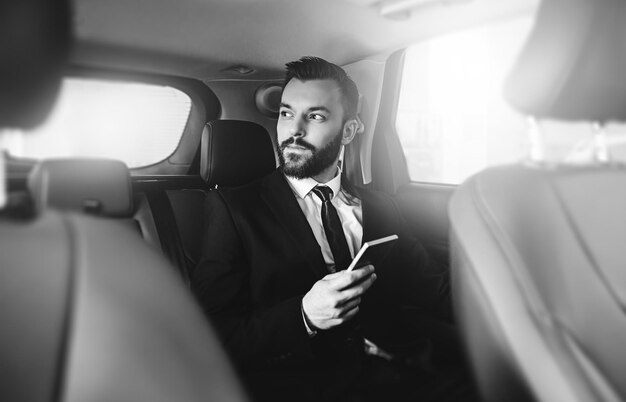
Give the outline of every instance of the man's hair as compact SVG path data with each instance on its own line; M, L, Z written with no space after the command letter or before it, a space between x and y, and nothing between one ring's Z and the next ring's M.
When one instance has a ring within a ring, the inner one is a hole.
M288 84L290 80L294 78L303 81L331 79L336 82L340 90L342 97L342 104L345 114L344 118L347 120L356 118L357 112L359 93L356 85L353 81L342 68L319 57L305 56L298 60L287 63L286 66L284 85Z

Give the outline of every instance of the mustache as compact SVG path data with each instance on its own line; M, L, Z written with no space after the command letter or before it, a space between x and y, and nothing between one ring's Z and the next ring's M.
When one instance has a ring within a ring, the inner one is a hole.
M307 149L312 151L316 151L316 147L311 144L300 138L297 138L291 137L283 141L280 145L280 149L283 150L288 146L294 144L292 145L300 146Z

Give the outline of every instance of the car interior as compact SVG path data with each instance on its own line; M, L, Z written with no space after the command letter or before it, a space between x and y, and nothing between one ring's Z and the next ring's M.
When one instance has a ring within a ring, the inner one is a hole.
M343 169L354 184L393 195L411 231L437 260L450 267L454 313L475 383L483 401L618 401L626 399L626 358L620 346L625 297L621 250L626 233L623 161L626 157L626 92L621 79L626 67L623 20L626 3L618 0L322 0L315 2L279 0L7 0L0 5L0 296L4 332L0 346L0 399L24 401L114 400L151 401L249 401L229 359L189 289L190 279L202 252L202 235L209 222L204 211L206 194L219 187L236 187L264 176L277 168L276 129L285 63L307 56L318 56L342 66L358 85L360 132L342 156Z

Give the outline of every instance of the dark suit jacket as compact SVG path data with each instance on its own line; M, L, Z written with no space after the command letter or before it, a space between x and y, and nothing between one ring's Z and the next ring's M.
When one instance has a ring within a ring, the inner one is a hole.
M206 206L206 227L202 258L194 273L192 285L203 307L211 319L235 361L247 370L253 369L290 371L296 368L345 371L357 365L362 346L346 347L345 331L321 331L311 340L305 328L301 312L301 299L316 282L328 273L320 248L290 187L281 172L277 171L247 186L210 192ZM385 194L359 189L358 195L362 202L363 220L363 242L392 234L399 234L399 240L388 245L374 247L371 259L376 268L378 279L363 298L358 318L363 335L382 346L400 344L416 334L403 327L403 316L409 308L412 315L436 308L444 294L445 277L437 266L433 265L421 244L408 236L398 209L392 198Z

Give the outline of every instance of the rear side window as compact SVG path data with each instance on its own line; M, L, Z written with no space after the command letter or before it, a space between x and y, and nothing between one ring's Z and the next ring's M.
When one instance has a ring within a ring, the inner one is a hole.
M506 75L531 28L532 19L528 17L436 38L422 42L406 50L401 89L396 119L396 127L407 161L410 178L414 181L457 184L472 174L490 165L519 160L527 153L528 149L525 118L510 108L502 97L502 86Z
M493 165L518 162L531 155L530 131L542 146L532 150L532 157L550 162L574 164L593 160L593 149L600 137L596 136L597 128L591 122L576 122L540 121L529 124L530 119L509 107L502 95L504 80L532 27L533 17L523 17L424 41L407 49L396 120L396 127L406 158L411 181L458 184L474 173ZM604 127L606 144L611 160L626 162L626 124L610 124Z
M120 82L79 78L65 78L57 104L45 124L27 133L17 130L7 130L1 141L12 156L39 159L57 157L104 157L122 160L131 168L147 166L162 161L174 152L177 147L189 118L192 102L188 95L173 87L140 83Z

